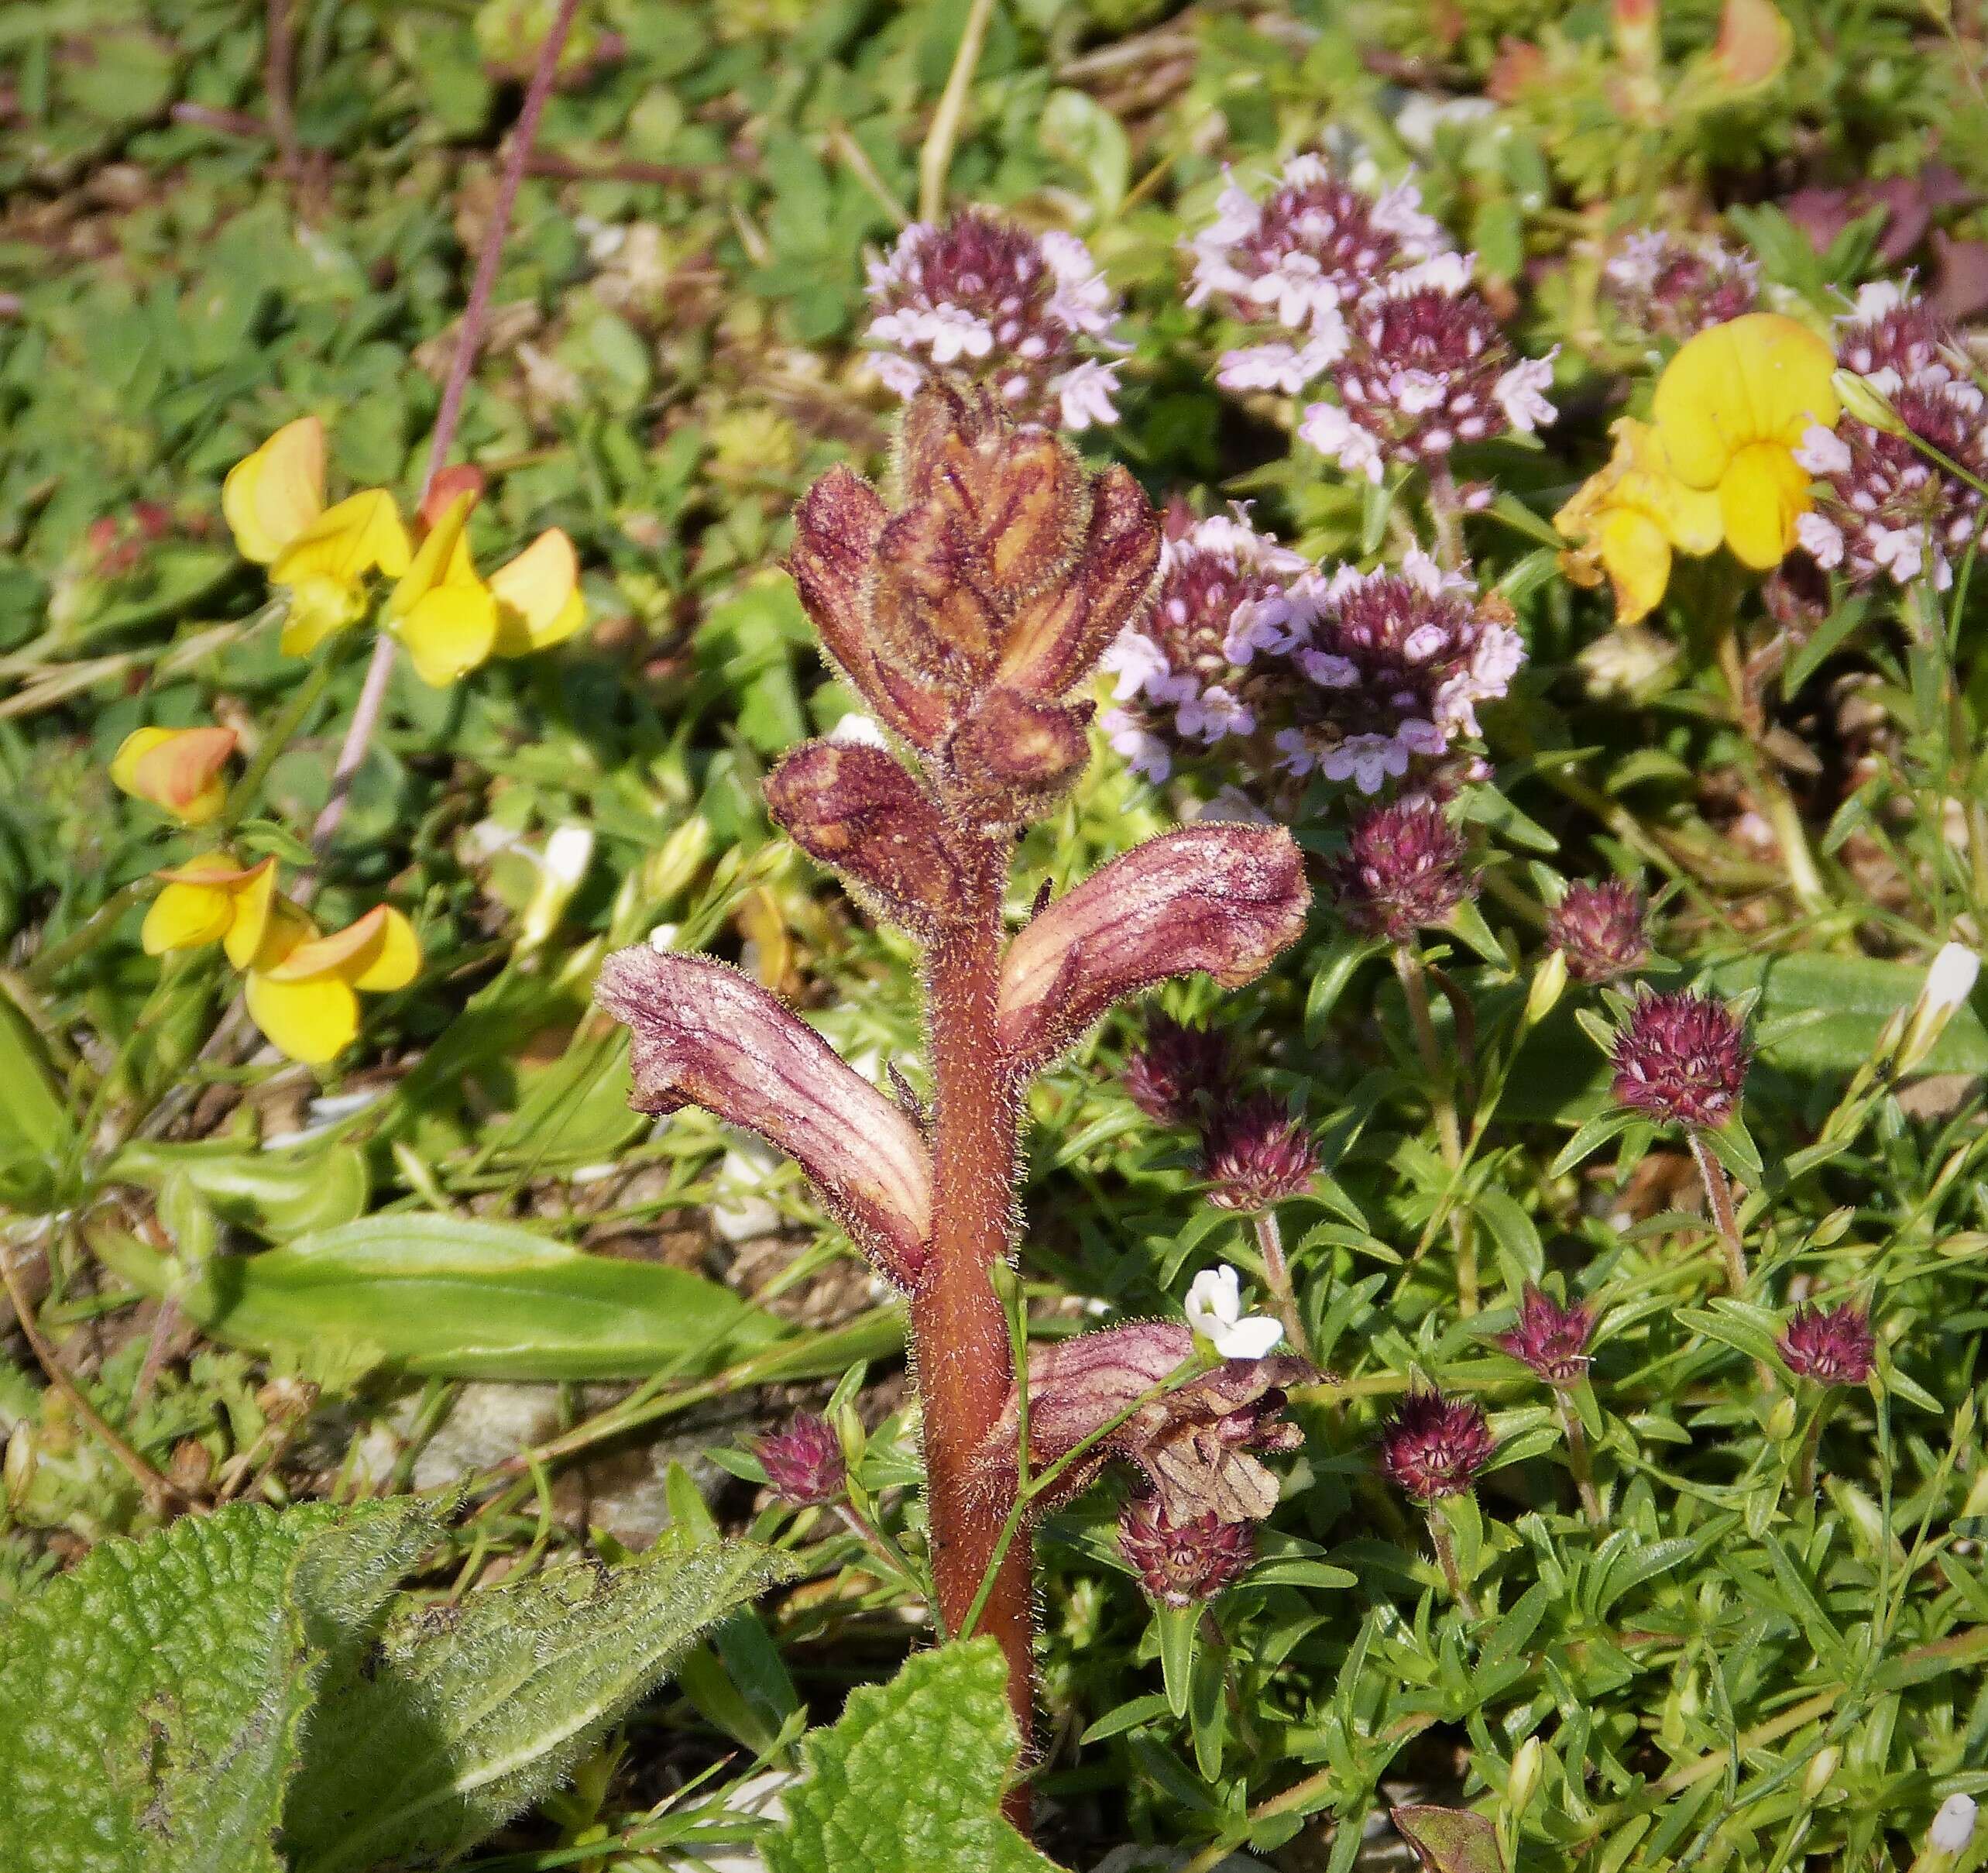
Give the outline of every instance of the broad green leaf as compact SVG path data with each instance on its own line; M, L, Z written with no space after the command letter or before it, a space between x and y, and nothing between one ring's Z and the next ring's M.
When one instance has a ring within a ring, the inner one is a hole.
M23 1208L39 1207L52 1196L50 1174L56 1163L67 1154L73 1137L72 1128L38 1038L10 1005L0 1000L0 1083L6 1090L0 1102L0 1196Z
M716 1283L675 1267L587 1254L514 1226L429 1215L388 1215L314 1233L259 1255L215 1258L190 1280L176 1280L172 1264L108 1229L93 1234L101 1254L125 1277L149 1292L176 1291L189 1317L218 1341L259 1350L337 1348L369 1355L416 1375L528 1380L634 1380L666 1370L699 1374L777 1346L787 1331L776 1319ZM842 1350L834 1370L856 1355ZM795 1348L805 1366L807 1342Z
M982 1638L915 1655L889 1685L856 1691L833 1728L811 1733L801 1746L806 1779L789 1797L790 1826L764 1849L773 1873L1052 1873L1052 1864L1029 1847L998 1812L1019 1747L1006 1695L1006 1668L995 1642Z
M141 1541L108 1541L24 1603L0 1631L0 1809L12 1840L32 1844L36 1865L77 1873L282 1873L272 1842L305 1717L328 1661L351 1656L369 1638L396 1580L438 1531L431 1510L405 1500L355 1513L316 1504L276 1513L259 1505L233 1505L205 1517L187 1516Z
M259 1151L202 1144L133 1144L120 1151L110 1167L110 1177L157 1191L175 1171L184 1174L220 1216L276 1241L352 1222L364 1214L370 1185L364 1154L355 1146L328 1141L318 1146Z
M378 1655L328 1686L306 1736L305 1757L285 1811L285 1843L296 1873L335 1873L458 1853L559 1785L606 1730L653 1689L699 1634L795 1569L782 1555L743 1544L688 1549L661 1545L640 1562L611 1569L575 1562L477 1593L447 1609L410 1608L388 1628Z

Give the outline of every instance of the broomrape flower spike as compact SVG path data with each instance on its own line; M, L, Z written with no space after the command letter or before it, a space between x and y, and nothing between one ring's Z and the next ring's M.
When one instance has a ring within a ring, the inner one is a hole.
M1003 916L1017 832L1064 799L1088 759L1089 683L1110 644L1146 616L1160 557L1159 526L1138 485L1119 467L1091 473L1058 437L1012 421L999 391L944 374L920 383L908 403L888 493L839 467L819 479L798 507L791 572L826 652L888 737L812 742L791 752L766 782L774 820L877 915L901 923L921 948L934 1092L929 1124L858 1075L774 998L719 963L644 947L620 952L603 967L596 999L630 1029L637 1105L659 1113L693 1101L795 1156L833 1212L888 1277L907 1291L922 1400L933 1569L941 1620L955 1634L971 1618L1002 1644L1018 1724L1032 1720L1030 1540L1017 1491L1018 1424L1006 1313L992 1273L1013 1252L1021 1095L1028 1079L1130 994L1197 971L1229 986L1252 981L1302 928L1308 900L1300 854L1283 829L1205 822L1149 840L1042 907L1011 940ZM1139 1409L1063 1482L1078 1487L1112 1454L1138 1464L1170 1518L1252 1519L1275 1506L1276 1483L1247 1452L1288 1448L1296 1435L1275 1417L1300 1361L1231 1360ZM1186 1326L1140 1327L1091 1334L1031 1354L1028 1417L1034 1476L1190 1363L1195 1342ZM1268 1345L1238 1315L1222 1331Z
M178 730L146 727L126 737L112 759L109 769L113 782L123 792L153 806L191 827L204 825L218 816L225 806L228 789L221 772L238 745L235 731L218 726Z
M307 656L327 638L356 621L367 608L367 582L375 572L397 579L408 569L411 545L390 495L380 490L363 490L328 507L325 504L326 442L322 421L308 416L287 424L230 471L222 486L223 514L244 557L267 568L270 581L287 596L280 645L285 655Z
M1272 1316L1242 1313L1238 1271L1233 1266L1224 1264L1198 1274L1191 1284L1184 1308L1189 1325L1198 1339L1205 1339L1225 1359L1259 1359L1270 1352L1283 1339L1283 1326Z

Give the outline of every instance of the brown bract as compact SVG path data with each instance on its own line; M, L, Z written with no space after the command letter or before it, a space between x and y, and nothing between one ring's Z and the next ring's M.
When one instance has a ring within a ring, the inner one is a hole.
M1070 1044L1118 1000L1169 978L1203 971L1231 988L1254 980L1302 930L1310 896L1298 847L1285 829L1212 821L1161 835L1121 856L1050 905L1013 938L1003 966L997 1005L999 1038L1018 1066L1036 1067Z
M664 1114L693 1103L764 1139L803 1167L828 1208L889 1279L908 1290L925 1263L932 1223L931 1156L920 1130L898 1105L846 1064L822 1037L740 971L711 959L635 947L615 953L603 965L595 995L599 1006L629 1027L637 1109Z
M1159 523L1137 482L1119 466L1093 476L1066 444L1042 428L1017 428L990 393L935 381L921 388L907 411L898 455L898 507L846 467L829 471L800 504L789 569L829 656L888 726L925 755L938 797L963 820L991 827L1015 825L1046 812L1082 770L1090 703L1071 699L1114 638L1149 605L1160 555Z

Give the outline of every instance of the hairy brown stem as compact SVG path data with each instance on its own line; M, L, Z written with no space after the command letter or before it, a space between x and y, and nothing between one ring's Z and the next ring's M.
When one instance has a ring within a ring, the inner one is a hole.
M1436 1555L1454 1601L1466 1619L1475 1620L1479 1617L1479 1610L1474 1598L1462 1581L1452 1538L1439 1509L1433 1504L1429 1508L1427 1521Z
M926 960L926 984L935 1088L932 1144L934 1170L932 1256L912 1300L911 1322L924 1425L932 1562L941 1620L948 1633L960 1633L990 1568L996 1569L977 1628L997 1638L1008 1661L1010 1702L1025 1744L1033 1724L1033 1685L1031 1541L1024 1528L994 1566L1004 1523L1012 1505L1013 1473L986 1461L986 1445L1002 1414L1014 1380L1006 1315L990 1275L1011 1248L1018 1146L1018 1086L996 1037L996 1012L1008 848L967 835L960 842L965 895L959 916L936 936ZM1010 1818L1026 1824L1026 1789L1010 1796Z
M1310 1356L1307 1337L1303 1325L1282 1242L1281 1229L1274 1211L1266 1209L1258 1213L1254 1220L1254 1230L1264 1264L1265 1280L1291 1350L1309 1360Z
M562 0L544 41L514 127L441 398L421 490L423 502L448 456L469 382L481 345L501 256L517 197L579 0ZM314 857L321 860L342 821L352 784L382 713L397 648L395 640L383 633L376 638L359 697L335 763L328 797L313 828L311 844Z

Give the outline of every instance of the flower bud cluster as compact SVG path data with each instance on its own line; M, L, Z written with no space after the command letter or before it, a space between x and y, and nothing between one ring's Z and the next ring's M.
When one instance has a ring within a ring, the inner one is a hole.
M1709 236L1691 237L1664 230L1639 230L1627 235L1603 267L1601 297L1632 332L1646 339L1681 342L1701 331L1756 310L1760 294L1759 262Z
M1647 960L1650 952L1643 900L1635 886L1626 879L1612 878L1597 882L1579 882L1571 885L1559 904L1547 916L1547 943L1565 959L1567 973L1577 981L1593 984L1608 982L1634 972Z
M1356 183L1323 155L1293 156L1261 200L1231 181L1218 199L1215 219L1189 243L1194 259L1189 304L1210 304L1252 327L1254 342L1224 352L1217 380L1231 391L1269 390L1304 400L1299 434L1346 470L1379 483L1388 462L1434 463L1457 445L1550 424L1552 360L1516 357L1485 297L1472 284L1473 257L1455 251L1409 181L1376 193ZM1307 397L1320 382L1333 388L1334 402Z
M1436 1390L1411 1390L1382 1431L1379 1449L1382 1468L1389 1479L1415 1500L1425 1504L1465 1493L1494 1454L1497 1443L1482 1410L1474 1401L1448 1399Z
M1953 340L1924 301L1892 283L1874 283L1863 288L1837 335L1839 365L1883 400L1883 427L1863 419L1880 411L1849 407L1833 429L1810 428L1796 459L1824 484L1814 509L1797 522L1799 542L1820 565L1862 585L1887 577L1898 586L1930 575L1936 589L1945 590L1976 527L1982 499L1979 491L1925 453L1922 442L1979 479L1988 476L1983 391L1952 361Z
M1781 1356L1791 1372L1826 1386L1863 1383L1869 1377L1875 1365L1875 1337L1866 1311L1848 1302L1833 1309L1807 1305L1795 1309L1780 1342Z
M1114 747L1151 778L1165 778L1177 754L1222 746L1269 777L1317 773L1372 793L1479 732L1477 706L1505 695L1526 654L1507 607L1413 550L1399 569L1315 569L1236 517L1206 521L1165 547L1159 597L1151 617L1113 644L1104 664L1116 675L1118 706L1104 720Z
M1688 990L1666 993L1643 993L1631 1003L1617 1031L1611 1056L1613 1095L1618 1103L1660 1122L1678 1123L1694 1130L1717 1129L1738 1111L1751 1053L1741 1022L1722 1002Z
M1330 883L1344 918L1355 930L1400 943L1420 930L1441 926L1464 899L1475 896L1479 876L1467 863L1467 844L1439 803L1425 796L1416 796L1365 812L1350 830L1348 851L1330 867Z
M1082 240L1060 230L1037 235L981 208L967 208L939 225L922 222L907 228L887 257L870 263L867 292L874 312L866 335L879 349L873 362L879 376L897 395L908 399L934 373L949 373L988 384L1011 414L1024 421L1056 424L1073 431L1116 421L1117 365L1105 353L1129 349L1117 336L1120 304Z

